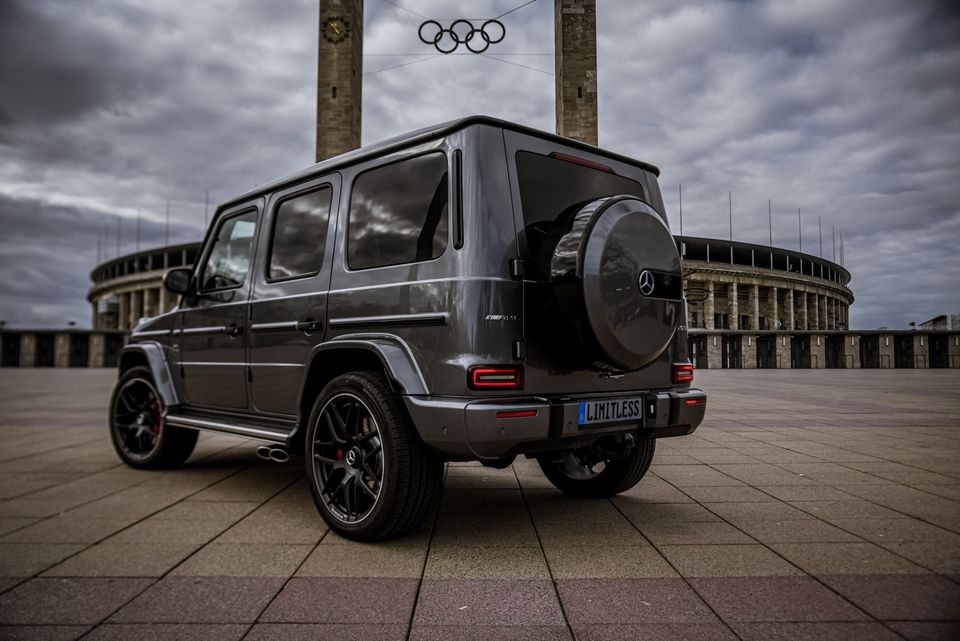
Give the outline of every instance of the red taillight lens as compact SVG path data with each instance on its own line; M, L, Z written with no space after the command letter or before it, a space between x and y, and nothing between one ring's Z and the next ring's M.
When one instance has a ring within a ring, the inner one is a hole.
M608 173L614 173L612 169L606 165L578 157L561 153L555 152L550 154L550 157L556 159L580 165Z
M520 389L522 385L522 369L518 366L473 366L468 369L468 387L479 390L496 389L504 390L509 389Z
M529 410L498 411L495 416L499 419L506 418L514 418L537 417L538 411L534 409Z
M675 363L673 366L673 383L688 383L693 381L694 377L694 366L689 363Z
M686 399L685 404L689 406L692 405L696 405L703 404L706 400L699 398L695 399Z

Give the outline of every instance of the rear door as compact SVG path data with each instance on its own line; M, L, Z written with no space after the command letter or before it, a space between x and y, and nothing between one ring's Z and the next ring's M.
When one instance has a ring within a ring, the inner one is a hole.
M261 237L250 314L250 391L253 408L260 413L282 416L297 415L297 402L311 351L325 338L328 292L340 188L340 175L331 175L281 191L271 197Z
M260 205L260 200L233 209L222 216L217 223L212 242L205 252L195 272L198 292L193 300L184 299L180 308L180 362L183 387L189 405L212 410L242 410L247 408L246 371L246 321L251 278L249 272L253 257Z

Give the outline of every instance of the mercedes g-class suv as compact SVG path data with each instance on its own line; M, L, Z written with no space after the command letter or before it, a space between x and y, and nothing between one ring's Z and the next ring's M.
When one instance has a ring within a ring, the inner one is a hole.
M650 466L657 438L691 433L704 418L705 393L690 387L694 369L688 360L681 262L668 226L654 166L567 139L487 117L472 117L419 131L335 157L231 200L218 208L194 267L168 270L163 285L182 299L172 312L139 322L120 358L119 377L110 405L110 435L120 458L135 468L164 468L179 465L191 455L200 429L263 440L260 456L286 461L289 452L303 451L309 483L319 512L335 532L362 541L396 536L415 528L438 505L445 461L472 460L505 468L519 455L536 458L548 480L565 493L580 497L607 497L634 487Z

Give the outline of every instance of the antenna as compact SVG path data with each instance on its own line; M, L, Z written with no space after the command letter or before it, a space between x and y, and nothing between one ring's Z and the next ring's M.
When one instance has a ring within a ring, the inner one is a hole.
M140 208L137 209L136 230L136 251L139 252L140 250L140 238L141 216L141 212Z
M119 256L121 252L120 250L121 244L121 217L117 215L116 226L116 244L117 256Z
M732 216L732 191L728 191L728 198L729 220L730 237L731 243L733 239Z
M769 236L769 244L772 249L772 240L772 207L770 198L768 201L768 214Z
M798 229L799 247L799 251L802 252L802 232L801 215L801 211L798 206Z
M836 248L836 227L834 223L832 226L832 237L833 257L833 261L835 264L837 259Z
M167 198L166 203L166 209L165 232L165 240L164 244L169 246L169 234L170 212L170 200L171 199Z
M820 247L819 252L820 257L822 258L823 250L822 227L822 218L818 215L818 222L819 244Z
M205 190L204 211L204 232L208 224L208 216L209 194L209 190ZM682 228L682 221L681 226Z
M678 184L679 200L680 229L680 234L682 238L683 235L683 229L682 206L682 184Z

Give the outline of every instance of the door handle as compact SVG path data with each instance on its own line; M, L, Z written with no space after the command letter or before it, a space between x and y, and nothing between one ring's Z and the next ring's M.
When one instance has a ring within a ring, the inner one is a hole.
M243 333L243 327L237 324L233 323L225 328L225 333L232 338L235 338Z
M308 318L302 321L298 321L295 326L297 330L307 334L321 330L323 326L323 321L316 321L310 318Z

